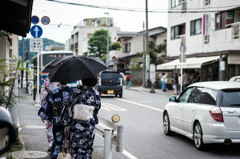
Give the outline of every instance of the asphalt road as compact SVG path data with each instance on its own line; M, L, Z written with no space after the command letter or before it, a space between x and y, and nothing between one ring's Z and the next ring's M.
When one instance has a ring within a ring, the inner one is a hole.
M164 135L162 123L162 111L165 105L168 101L168 97L166 95L154 94L147 92L142 92L131 90L124 90L123 98L117 98L110 96L102 96L102 107L99 113L100 116L111 121L111 116L115 114L119 114L121 119L120 120L119 125L123 125L124 129L124 153L118 153L113 149L112 159L117 159L176 159L204 159L202 158L211 159L234 159L240 158L239 144L227 146L223 145L210 145L206 151L200 151L196 150L193 144L193 141L179 134L169 137ZM21 100L19 107L19 117L22 128L21 133L25 143L26 150L39 151L47 153L47 143L45 130L45 126L41 121L37 115L38 107L34 106L34 102L31 101L31 97L27 95L27 99ZM94 148L99 151L100 154L103 154L103 140L102 136L96 135ZM50 159L48 155L45 159ZM22 95L26 95L23 92Z
M207 150L203 151L198 151L194 146L193 141L181 135L177 134L173 136L169 137L164 135L163 131L162 118L162 111L166 103L168 103L168 97L163 95L149 93L147 92L140 92L132 90L124 90L123 98L118 98L107 96L102 98L102 108L99 114L100 116L110 120L112 115L119 114L121 118L119 125L123 125L124 129L124 148L127 153L119 158L124 158L153 159L200 159L204 158L209 159L217 159L221 158L226 159L231 158L240 158L239 144L227 146L223 145L209 145Z

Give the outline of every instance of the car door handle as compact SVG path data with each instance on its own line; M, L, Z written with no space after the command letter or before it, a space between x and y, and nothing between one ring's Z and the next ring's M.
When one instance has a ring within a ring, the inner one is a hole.
M179 107L179 109L182 109L184 107Z
M193 113L195 110L195 108L192 108Z

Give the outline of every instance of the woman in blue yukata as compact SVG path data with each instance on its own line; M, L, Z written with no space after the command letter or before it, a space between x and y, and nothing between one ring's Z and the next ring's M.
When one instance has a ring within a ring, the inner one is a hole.
M63 103L67 101L69 97L72 92L72 89L67 86L65 82L60 82L61 86L53 90L52 91L52 92L48 94L41 107L38 113L39 117L43 120L46 120L51 122L53 127L52 131L53 133L53 142L51 150L51 159L56 159L62 148L64 137L64 126L61 122L60 124L60 116L64 105Z
M73 92L68 102L64 112L63 113L63 117L62 119L65 125L67 125L67 134L68 138L70 141L70 152L72 156L73 159L92 159L92 154L93 148L92 148L95 136L95 125L98 124L98 120L97 116L98 112L101 107L101 99L98 91L94 90L94 87L97 83L97 78L90 78L86 79L83 79L82 82L83 85L78 86ZM73 119L74 114L73 109L76 104L82 104L90 106L94 106L93 107L92 117L86 121L79 120Z

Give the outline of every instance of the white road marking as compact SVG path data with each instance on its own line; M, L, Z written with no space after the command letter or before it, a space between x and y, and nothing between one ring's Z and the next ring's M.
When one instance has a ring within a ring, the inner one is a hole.
M100 108L108 111L128 111L126 109L119 107L109 103L103 103L101 105L103 106Z
M161 112L163 112L163 110L162 109L147 105L135 102L124 99L116 98L115 99L126 102L137 105L143 107L147 108Z
M24 126L21 128L34 129L46 129L46 126L33 125L31 126Z
M130 159L139 159L128 152L124 149L123 152L123 154L129 158Z

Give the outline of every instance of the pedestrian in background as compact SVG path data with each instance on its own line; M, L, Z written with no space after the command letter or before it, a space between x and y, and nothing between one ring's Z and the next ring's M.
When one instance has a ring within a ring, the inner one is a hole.
M130 88L131 84L131 79L130 74L127 74L126 77L126 89L129 88Z
M62 120L65 126L67 126L67 134L68 138L70 141L70 152L72 156L73 159L92 159L92 154L93 148L92 148L95 136L95 125L98 124L98 119L97 115L99 110L101 107L101 98L99 92L94 89L94 87L97 83L97 78L89 78L87 79L83 79L82 82L83 85L79 86L74 90L72 95L71 95L69 100L67 103L62 115ZM75 108L80 104L83 104L89 108L93 108L93 112L88 111L88 113L90 113L86 115L91 117L89 119L84 121L82 120L77 119L77 115L79 117L76 112L77 112Z
M42 120L44 124L45 122L46 126L46 130L47 138L49 145L48 151L51 151L52 144L53 140L52 127L52 125L50 121L46 120ZM42 107L44 100L45 100L47 96L51 91L48 87L48 81L46 80L44 80L43 86L41 90L40 97L40 104Z
M179 78L177 73L175 73L174 76L174 87L176 96L178 93L179 95L179 82L178 78Z
M162 83L162 91L165 92L166 92L166 87L167 75L164 73L162 73L161 81Z
M188 71L184 71L184 73L182 79L183 91L186 87L187 89L188 84L189 86L190 81L190 77L188 73L186 72Z
M178 78L179 86L179 90L183 89L182 84L182 78L180 72ZM180 93L181 93L181 92L180 91Z
M51 152L51 159L56 159L62 148L63 141L65 136L64 135L64 126L60 121L60 117L62 110L62 109L64 106L64 102L66 102L72 92L72 89L68 87L66 82L60 82L60 87L57 88L51 91L52 92L48 94L41 107L38 113L38 115L42 120L46 120L51 122L52 123L53 141Z

